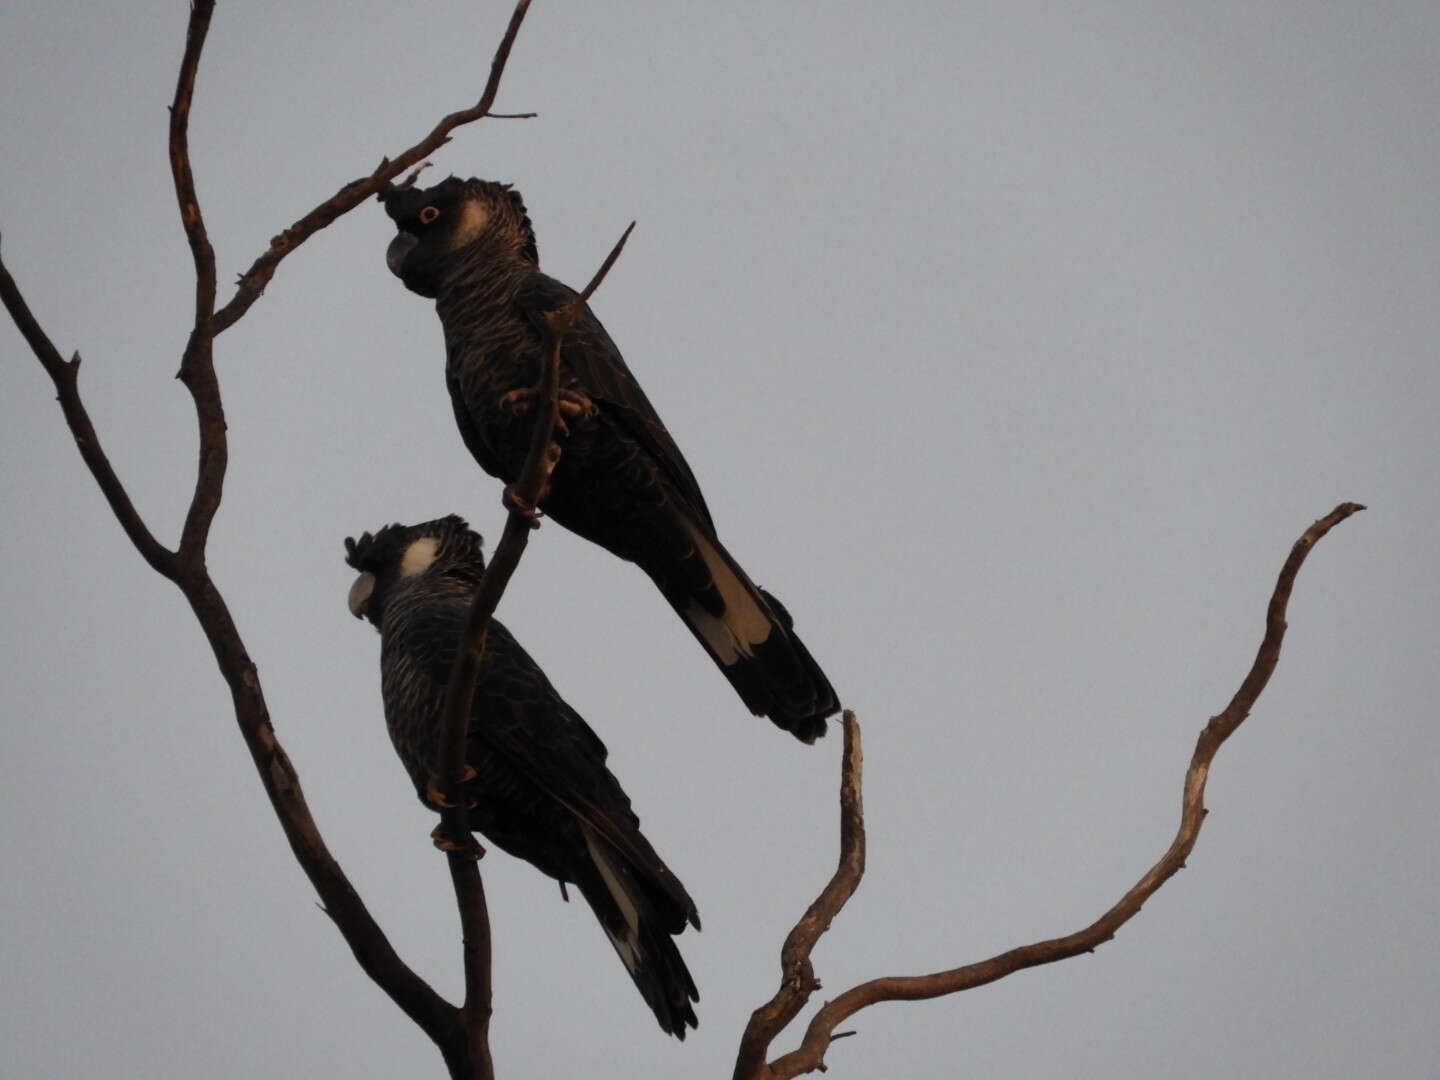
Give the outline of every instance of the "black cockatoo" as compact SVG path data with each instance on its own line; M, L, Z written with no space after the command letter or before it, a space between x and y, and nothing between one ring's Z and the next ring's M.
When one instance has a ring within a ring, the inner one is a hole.
M673 938L688 924L700 928L695 903L642 834L626 793L606 766L607 747L555 690L539 667L499 622L491 621L474 701L465 761L474 774L458 790L473 806L469 811L470 826L501 848L563 883L574 883L589 904L663 1030L681 1038L697 1023L692 1003L700 998ZM448 679L474 590L484 570L481 537L454 515L414 526L393 525L346 542L347 562L360 572L348 596L352 613L370 620L381 633L381 681L385 716L392 741L422 800L429 804Z
M720 542L695 476L599 320L583 305L561 348L561 385L564 450L541 505L550 518L645 570L750 708L807 743L826 732L826 718L840 709L832 685L793 630L791 617L777 599L755 585ZM395 188L381 196L399 231L387 252L387 264L410 290L435 300L447 346L446 379L463 441L484 470L508 483L515 483L528 449L532 425L530 392L543 370L544 316L575 298L574 290L540 272L534 233L520 194L502 183L452 177L428 189Z

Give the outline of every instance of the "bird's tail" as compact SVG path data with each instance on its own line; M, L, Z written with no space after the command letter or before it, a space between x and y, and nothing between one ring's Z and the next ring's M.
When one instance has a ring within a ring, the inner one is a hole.
M689 923L699 928L698 914L683 887L660 863L665 880L637 865L587 825L582 825L594 874L579 879L577 885L594 912L611 943L664 1032L683 1040L688 1029L698 1026L693 1004L699 1001L698 991L673 939Z
M808 744L826 733L826 718L839 710L839 700L828 679L795 632L790 614L774 596L754 585L717 538L691 520L679 519L692 553L682 564L680 578L672 571L663 582L653 573L662 592L753 713L770 718L777 725Z

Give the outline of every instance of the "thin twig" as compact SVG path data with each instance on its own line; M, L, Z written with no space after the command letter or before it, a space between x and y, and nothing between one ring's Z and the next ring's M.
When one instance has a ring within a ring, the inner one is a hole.
M224 410L213 362L212 318L216 296L215 254L209 240L197 194L189 155L188 124L199 64L214 8L214 0L196 0L191 7L186 43L170 113L168 148L174 186L182 223L192 254L196 276L194 318L177 376L191 393L196 410L199 440L196 480L180 539L178 562L193 576L204 571L204 552L209 530L221 502L228 459L228 447Z
M492 59L489 79L476 106L446 115L428 135L393 159L385 158L370 175L345 185L332 197L314 208L272 239L269 247L238 280L235 295L213 316L212 327L216 336L234 324L263 293L281 261L312 235L380 191L396 177L449 141L451 130L489 116L513 45L530 4L530 0L518 0L501 41ZM503 118L533 117L529 114L506 114Z
M1311 525L1294 545L1280 573L1267 608L1265 634L1249 672L1225 710L1209 720L1200 735L1184 780L1181 821L1174 839L1160 860L1113 906L1091 925L1067 936L1023 946L979 962L927 975L877 978L855 986L824 1005L810 1022L800 1048L765 1065L753 1063L749 1072L735 1074L745 1080L783 1080L825 1068L824 1057L838 1024L867 1006L886 1001L928 999L982 986L1027 968L1059 961L1093 950L1109 940L1169 878L1182 869L1195 844L1205 816L1203 797L1209 770L1216 752L1248 715L1276 667L1286 627L1285 614L1295 579L1311 548L1336 525L1364 508L1358 504L1345 502Z
M80 453L116 518L139 553L156 572L171 580L176 577L175 554L156 539L140 515L104 452L78 390L78 377L81 359L77 351L68 363L62 357L31 312L16 282L0 258L0 299L56 388L57 398Z
M186 42L170 112L168 148L173 181L182 222L192 254L196 276L196 290L194 324L199 327L207 322L214 309L216 286L215 255L209 240L196 190L189 156L188 139L188 124L199 65L215 5L213 0L195 0L191 6Z
M489 1026L492 1013L491 958L491 939L488 912L482 877L478 869L478 844L474 853L464 849L447 852L461 922L465 997L460 1016L467 1058L477 1080L494 1080L494 1067L488 1040Z

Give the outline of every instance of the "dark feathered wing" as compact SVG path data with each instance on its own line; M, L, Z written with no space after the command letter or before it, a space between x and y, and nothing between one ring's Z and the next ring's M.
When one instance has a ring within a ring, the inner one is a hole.
M720 542L694 474L611 339L588 307L583 306L561 349L564 384L586 395L600 411L597 419L576 428L557 469L545 508L558 522L642 567L753 712L767 717L808 743L826 732L826 718L840 708L833 686L795 633L789 615L774 597L757 587ZM516 300L521 312L543 338L543 317L575 297L572 289L538 272ZM484 468L489 466L473 444L484 442L467 419L460 420L462 434Z
M577 885L663 1030L680 1038L697 1023L693 1007L699 993L672 938L690 924L699 927L698 913L688 893L642 834L627 796L606 766L607 748L580 716L563 701L538 666L500 624L492 621L476 697L466 760L477 772L464 791L477 803L471 811L471 824L497 845L560 880ZM412 655L442 697L465 611L464 602L444 605L444 615L429 619ZM419 791L429 774L411 772Z
M460 381L447 373L447 383L453 412L463 443L481 467L492 476L504 478L510 483L516 478L509 474L502 459L497 454L471 416Z
M582 306L561 347L562 371L648 453L677 493L688 505L693 516L713 532L714 526L697 481L686 460L601 323L586 304ZM537 272L516 300L518 312L535 328L543 341L546 315L569 303L578 294L563 283Z

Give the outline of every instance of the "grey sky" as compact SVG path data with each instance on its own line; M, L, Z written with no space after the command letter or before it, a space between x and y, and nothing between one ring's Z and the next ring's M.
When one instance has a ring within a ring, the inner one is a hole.
M1440 11L1432 4L582 4L536 0L498 104L541 117L464 129L431 171L514 181L527 196L547 271L579 286L632 217L638 230L594 304L698 473L723 537L755 579L778 594L866 731L870 872L815 958L827 993L872 976L948 967L1086 924L1148 868L1174 833L1183 766L1202 722L1225 704L1253 655L1272 578L1301 529L1345 498L1371 506L1324 541L1300 577L1282 666L1254 716L1216 762L1207 827L1189 867L1099 953L938 1002L872 1009L829 1057L833 1077L1433 1076L1440 997L1436 832L1437 537ZM181 599L131 552L79 460L42 372L7 321L0 329L5 680L0 749L0 1044L13 1077L440 1076L429 1044L358 971L289 854L252 772L206 647ZM365 206L299 251L218 350L233 461L209 561L258 663L274 717L328 841L402 954L448 995L460 984L450 884L382 727L375 634L345 613L344 535L453 511L498 538L498 486L468 460L449 417L438 319L383 269L384 214ZM496 936L495 1056L502 1075L725 1076L743 1018L774 989L779 941L833 866L838 736L809 751L749 716L641 574L552 526L537 533L501 615L603 737L651 839L697 899L706 929L679 941L701 989L701 1028L684 1045L662 1038L587 910L500 853L484 862ZM164 145L184 4L0 6L0 222L6 260L61 350L83 352L82 388L112 459L157 533L173 538L193 479L193 412L174 374L190 308L189 259L173 206ZM296 216L478 95L507 4L222 4L202 67L193 123L195 171L225 284Z

